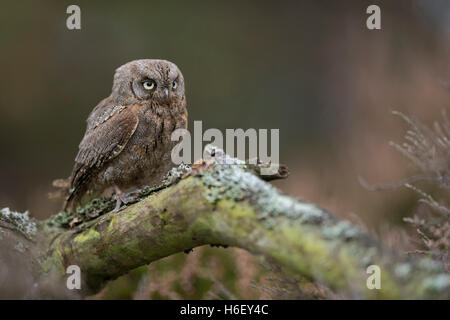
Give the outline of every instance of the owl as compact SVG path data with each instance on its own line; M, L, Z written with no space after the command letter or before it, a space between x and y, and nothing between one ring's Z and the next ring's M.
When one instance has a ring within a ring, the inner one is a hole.
M171 141L171 135L174 130L187 127L187 110L183 75L174 63L164 60L141 59L129 62L116 69L113 82L112 93L94 108L87 119L87 128L79 147L72 173L69 179L70 187L64 206L64 210L70 210L102 194L114 191L116 199L116 211L121 207L126 192L145 185L151 185L160 182L169 169L173 166L171 159L171 150L179 141Z

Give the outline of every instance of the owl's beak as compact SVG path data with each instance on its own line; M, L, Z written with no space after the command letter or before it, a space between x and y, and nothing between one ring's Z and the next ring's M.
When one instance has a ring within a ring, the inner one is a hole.
M169 92L168 88L164 88L163 91L164 96L163 94L164 99L166 99L166 101L169 97Z

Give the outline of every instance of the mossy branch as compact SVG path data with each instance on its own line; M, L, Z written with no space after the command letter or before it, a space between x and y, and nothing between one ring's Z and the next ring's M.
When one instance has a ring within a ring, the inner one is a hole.
M284 195L254 174L253 170L237 159L228 158L221 150L216 150L208 160L176 175L177 182L129 206L116 213L110 212L70 229L50 227L48 221L37 224L40 234L45 235L42 248L36 255L40 266L40 277L52 276L63 280L68 265L79 265L83 278L83 294L96 293L109 280L124 274L137 267L176 253L205 244L215 244L239 247L264 256L297 274L323 284L346 297L379 299L383 298L450 298L450 277L445 273L441 264L428 258L412 259L387 249L348 222L340 220L317 206ZM370 275L365 272L369 265L378 265L381 270L381 289L368 290L366 283Z

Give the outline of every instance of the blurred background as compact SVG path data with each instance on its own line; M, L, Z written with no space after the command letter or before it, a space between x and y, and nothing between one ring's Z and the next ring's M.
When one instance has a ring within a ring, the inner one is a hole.
M344 1L223 2L197 1L183 2L141 1L23 1L1 3L0 19L0 206L20 211L29 210L32 216L41 219L59 211L60 204L47 200L52 180L69 176L88 114L96 104L110 93L114 69L127 62L139 58L162 58L175 62L185 76L190 125L196 120L202 120L204 130L208 128L280 128L280 161L290 167L290 178L274 183L286 193L316 203L341 217L356 220L374 235L395 243L407 229L402 219L415 209L418 197L409 190L400 189L388 192L371 192L362 187L358 181L360 175L371 183L394 181L412 174L414 170L400 154L388 146L389 140L400 142L407 127L401 119L391 115L391 110L399 110L428 124L439 118L440 112L449 108L450 56L450 0ZM194 298L235 297L248 298L271 297L262 287L271 271L241 249L198 248L188 255L180 254L139 269L113 283L97 297L103 298ZM381 7L381 30L368 30L366 8L373 3ZM66 9L72 3L81 7L81 30L68 30Z

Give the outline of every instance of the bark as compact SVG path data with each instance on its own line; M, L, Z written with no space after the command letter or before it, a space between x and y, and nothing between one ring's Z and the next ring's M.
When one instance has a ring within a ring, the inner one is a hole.
M377 299L450 298L450 276L446 274L442 264L427 258L412 258L388 249L348 222L339 219L317 206L284 195L255 174L254 166L249 166L236 159L229 158L217 149L212 157L190 168L185 166L172 171L165 185L155 190L149 190L141 196L139 201L124 208L118 212L108 212L94 217L114 204L112 200L98 201L88 209L79 211L87 219L73 228L64 227L73 217L64 213L45 221L36 222L34 231L0 227L10 240L0 256L5 262L7 252L18 253L22 265L31 279L33 291L26 287L25 291L32 297L74 297L73 292L65 289L66 269L70 264L80 266L83 281L81 295L91 294L99 291L108 281L126 273L135 268L178 252L185 251L200 245L210 244L239 247L268 258L294 273L324 285L345 297L365 299ZM366 271L369 265L378 265L381 271L381 289L368 289L366 283L369 276ZM25 244L27 249L20 253L14 246L15 242Z

